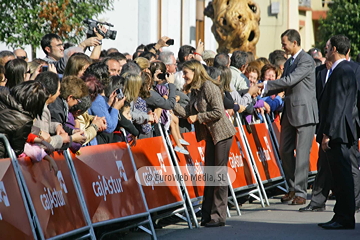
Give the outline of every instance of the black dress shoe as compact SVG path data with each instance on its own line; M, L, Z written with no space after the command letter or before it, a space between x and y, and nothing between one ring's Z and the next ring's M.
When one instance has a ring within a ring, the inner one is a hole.
M200 224L200 226L204 226L209 222L207 221L201 221Z
M225 222L223 222L211 220L211 221L205 224L205 227L216 227L225 226Z
M304 207L299 209L299 212L307 212L311 211L316 212L324 211L325 209L325 205L321 206L313 206L309 204L308 206Z
M325 229L333 230L342 229L354 229L355 227L356 226L344 225L343 225L335 221L334 222L327 224L322 225L321 227Z
M324 225L330 224L336 221L332 220L330 220L330 221L323 223L319 223L318 226L322 227Z
M205 219L201 219L200 223L199 221L200 226L205 226L209 221L210 223L211 218L210 220Z

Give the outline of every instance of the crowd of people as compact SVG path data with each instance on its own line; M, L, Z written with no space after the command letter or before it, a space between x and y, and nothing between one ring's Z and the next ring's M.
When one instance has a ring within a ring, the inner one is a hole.
M299 211L319 211L324 208L327 195L321 190L333 191L338 200L334 219L321 226L327 229L354 228L354 211L360 208L360 200L355 203L355 197L360 198L359 181L357 177L359 169L356 128L360 126L357 108L358 76L354 73L359 68L357 63L349 63L339 75L348 78L342 84L328 77L342 65L337 62L349 58L350 43L347 39L332 37L326 47L326 59L318 49L302 50L299 32L289 29L281 35L282 50L273 50L268 57L257 57L251 52L236 51L232 53L217 53L204 49L204 43L200 40L195 48L188 45L181 46L177 54L166 50L169 37L164 36L155 43L138 46L132 55L115 48L104 50L101 44L103 36L98 33L77 45L66 43L57 35L52 33L44 35L40 44L47 57L43 59L35 58L29 63L27 53L21 49L0 51L0 133L5 133L17 156L29 156L34 163L46 159L54 171L59 170L51 156L52 151L68 149L80 155L82 146L87 146L126 141L134 145L138 139L151 138L160 134L159 127L171 134L174 140L174 150L182 154L190 154L184 146L189 145L180 134L195 130L197 141L206 140L205 161L206 166L227 166L228 156L235 130L233 120L235 113L239 113L245 125L265 122L265 113L274 121L281 121L280 154L289 191L281 200L294 205L306 204L308 163L311 144L318 122L317 136L321 147L319 155L319 172L310 204ZM226 186L205 186L201 225L208 227L224 226L226 221L226 211L228 191ZM4 145L0 141L0 158L8 157ZM319 194L323 194L321 202L314 200ZM93 48L89 54L85 53L89 47ZM121 127L127 131L125 135L120 131Z

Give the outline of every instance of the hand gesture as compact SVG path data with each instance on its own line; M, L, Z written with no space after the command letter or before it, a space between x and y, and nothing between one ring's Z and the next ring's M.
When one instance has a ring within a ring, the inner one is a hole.
M56 74L57 74L57 71L55 65L52 63L48 63L48 71L50 71Z
M264 83L262 82L263 83L259 83L258 82L257 87L263 89L264 87Z
M271 111L270 105L268 103L264 102L264 110L268 113L272 112Z
M325 152L331 149L329 146L329 142L330 140L328 136L324 134L323 137L321 145L322 150Z
M98 37L90 37L83 41L83 45L81 46L90 47L96 46L100 45L100 40L103 38L101 36L101 39Z
M195 123L198 119L198 116L196 115L192 115L188 117L187 120L187 121L191 124Z
M157 69L154 74L154 82L158 82L162 80L158 78L158 75L162 73L160 69Z
M199 39L198 44L196 48L195 52L198 53L202 55L204 51L204 41L203 43L201 39Z
M157 45L157 48L155 49L159 49L163 47L167 47L170 46L165 43L170 39L172 39L166 36L162 36L164 37L161 37L158 41L156 45Z
M258 92L258 88L259 90L258 86L254 85L256 86L251 86L248 91L248 94L249 92L250 96L254 96L255 95L256 96Z
M49 162L49 166L51 172L53 169L56 176L57 174L57 173L59 170L57 165L55 161L52 157L48 156L47 155L45 159Z
M60 134L66 133L61 124L59 124L56 128L56 134L58 135L62 135Z
M129 142L130 146L136 146L137 140L137 136L131 135L130 136L130 141Z
M103 131L107 128L106 121L104 117L102 118L101 118L97 116L96 115L92 121L92 124L96 125L98 127L98 131Z
M173 84L175 80L175 76L174 73L167 73L166 75L165 73L165 78L168 83L172 83Z
M73 132L75 132L72 136L72 141L78 143L82 144L85 143L86 139L86 137L84 133L84 131L80 130L76 131Z
M96 36L98 40L102 40L103 38L103 36L99 33L98 32L95 27L94 30ZM108 30L105 26L101 25L100 27L99 25L99 29L105 34L106 34Z
M285 96L285 92L283 91L279 93L278 92L278 96L282 98Z
M126 99L126 97L124 97L121 99L120 99L116 97L115 96L113 107L119 110L124 106L124 103Z

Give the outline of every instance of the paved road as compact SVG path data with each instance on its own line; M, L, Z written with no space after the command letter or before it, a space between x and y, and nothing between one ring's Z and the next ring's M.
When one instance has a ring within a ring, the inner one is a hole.
M232 217L227 219L226 226L217 228L202 228L189 230L184 222L167 226L160 230L156 230L158 239L172 239L197 240L201 239L210 240L244 239L251 240L255 240L259 239L264 240L298 240L342 239L355 240L360 238L360 213L356 214L357 221L355 230L326 230L317 226L317 223L329 221L333 215L332 211L335 201L331 200L328 201L326 211L322 212L309 212L303 213L298 212L299 206L284 205L280 201L280 196L276 196L270 199L270 206L261 209L261 205L257 202L251 204L247 203L241 207L242 216L237 216L235 211L231 210ZM143 233L131 232L123 239L150 239L149 236Z

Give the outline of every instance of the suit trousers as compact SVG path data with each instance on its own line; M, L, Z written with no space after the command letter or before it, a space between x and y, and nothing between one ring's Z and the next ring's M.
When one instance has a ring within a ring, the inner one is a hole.
M317 163L318 170L313 187L310 205L316 207L323 206L325 203L329 194L330 190L333 189L333 179L329 163L325 153L320 147L319 152L318 165ZM360 172L358 162L360 158L360 153L358 149L358 143L357 141L350 147L350 157L352 173L354 184L355 203L356 209L360 209ZM334 191L334 192L336 196L336 192Z
M329 163L331 172L333 177L333 188L336 195L336 202L333 210L335 214L332 220L336 221L345 226L353 227L355 224L355 216L354 218L355 210L354 181L352 175L352 169L350 157L350 150L351 146L345 144L337 143L331 143L330 141L329 147L331 148L326 153L326 157Z
M217 222L224 222L225 224L226 218L227 205L228 197L228 186L226 185L209 186L205 185L204 193L204 197L202 205L202 220L206 222L213 220ZM227 166L229 157L229 153L231 145L232 145L233 137L231 137L218 142L215 146L211 138L206 140L205 155L205 166ZM216 172L205 172L213 176L217 176L219 174Z
M295 191L295 195L306 199L307 195L307 187L309 167L309 161L310 151L315 131L315 124L311 124L298 127L295 127L290 124L286 114L283 114L281 122L280 145L279 151L286 180L288 184L290 191ZM294 148L296 151L296 157L294 152Z

